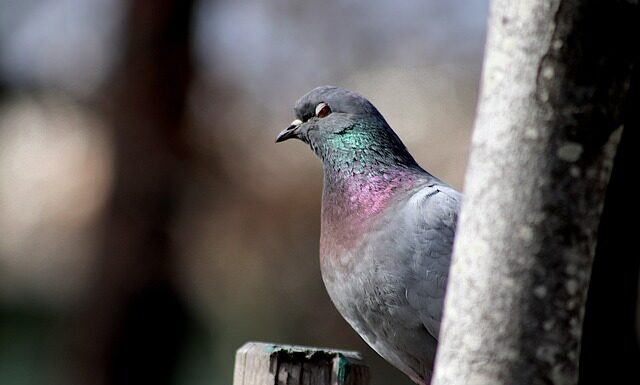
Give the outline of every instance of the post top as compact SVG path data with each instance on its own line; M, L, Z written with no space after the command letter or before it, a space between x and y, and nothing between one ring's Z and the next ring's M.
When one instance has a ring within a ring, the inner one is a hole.
M292 355L303 354L308 357L319 355L325 355L329 358L333 358L339 356L343 357L350 361L362 361L363 359L361 353L357 351L353 351L330 348L322 347L313 347L297 345L293 345L270 343L254 341L251 341L246 343L237 350L237 353L241 354L245 354L249 353L258 354L262 353L271 355L275 353Z

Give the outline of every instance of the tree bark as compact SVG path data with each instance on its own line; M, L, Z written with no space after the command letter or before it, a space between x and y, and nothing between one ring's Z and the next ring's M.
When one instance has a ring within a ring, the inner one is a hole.
M638 5L623 1L518 1L494 0L491 9L481 92L465 186L465 197L458 227L433 384L576 384L579 352L585 301L601 211L616 149L622 131L624 102L630 87L630 73L638 57L634 41L638 26Z

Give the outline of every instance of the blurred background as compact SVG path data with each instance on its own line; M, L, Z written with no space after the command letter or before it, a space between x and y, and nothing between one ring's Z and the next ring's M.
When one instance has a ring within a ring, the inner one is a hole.
M481 70L487 8L486 1L406 1L402 2L342 0L303 2L292 0L0 0L0 384L231 384L235 350L246 341L255 340L360 350L372 368L374 385L411 383L372 352L336 313L325 292L318 267L319 214L322 174L320 163L302 142L274 145L274 136L294 118L292 108L296 99L317 85L333 84L351 88L368 97L379 108L423 167L461 189Z

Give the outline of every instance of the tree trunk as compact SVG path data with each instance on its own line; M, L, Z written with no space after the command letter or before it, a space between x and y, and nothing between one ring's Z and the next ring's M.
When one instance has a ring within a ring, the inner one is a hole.
M623 103L629 90L631 69L637 60L636 42L639 6L623 1L518 1L494 0L491 9L481 94L465 186L466 192L458 228L433 384L576 384L580 343L585 301L602 205L623 123Z

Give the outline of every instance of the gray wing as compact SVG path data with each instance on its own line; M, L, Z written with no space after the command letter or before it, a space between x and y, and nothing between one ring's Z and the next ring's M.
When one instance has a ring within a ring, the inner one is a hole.
M444 303L447 280L450 264L456 224L462 195L451 187L439 181L429 184L414 194L408 201L403 214L407 231L404 234L411 267L405 283L405 294L410 307L416 311L425 328L434 338L438 338Z

